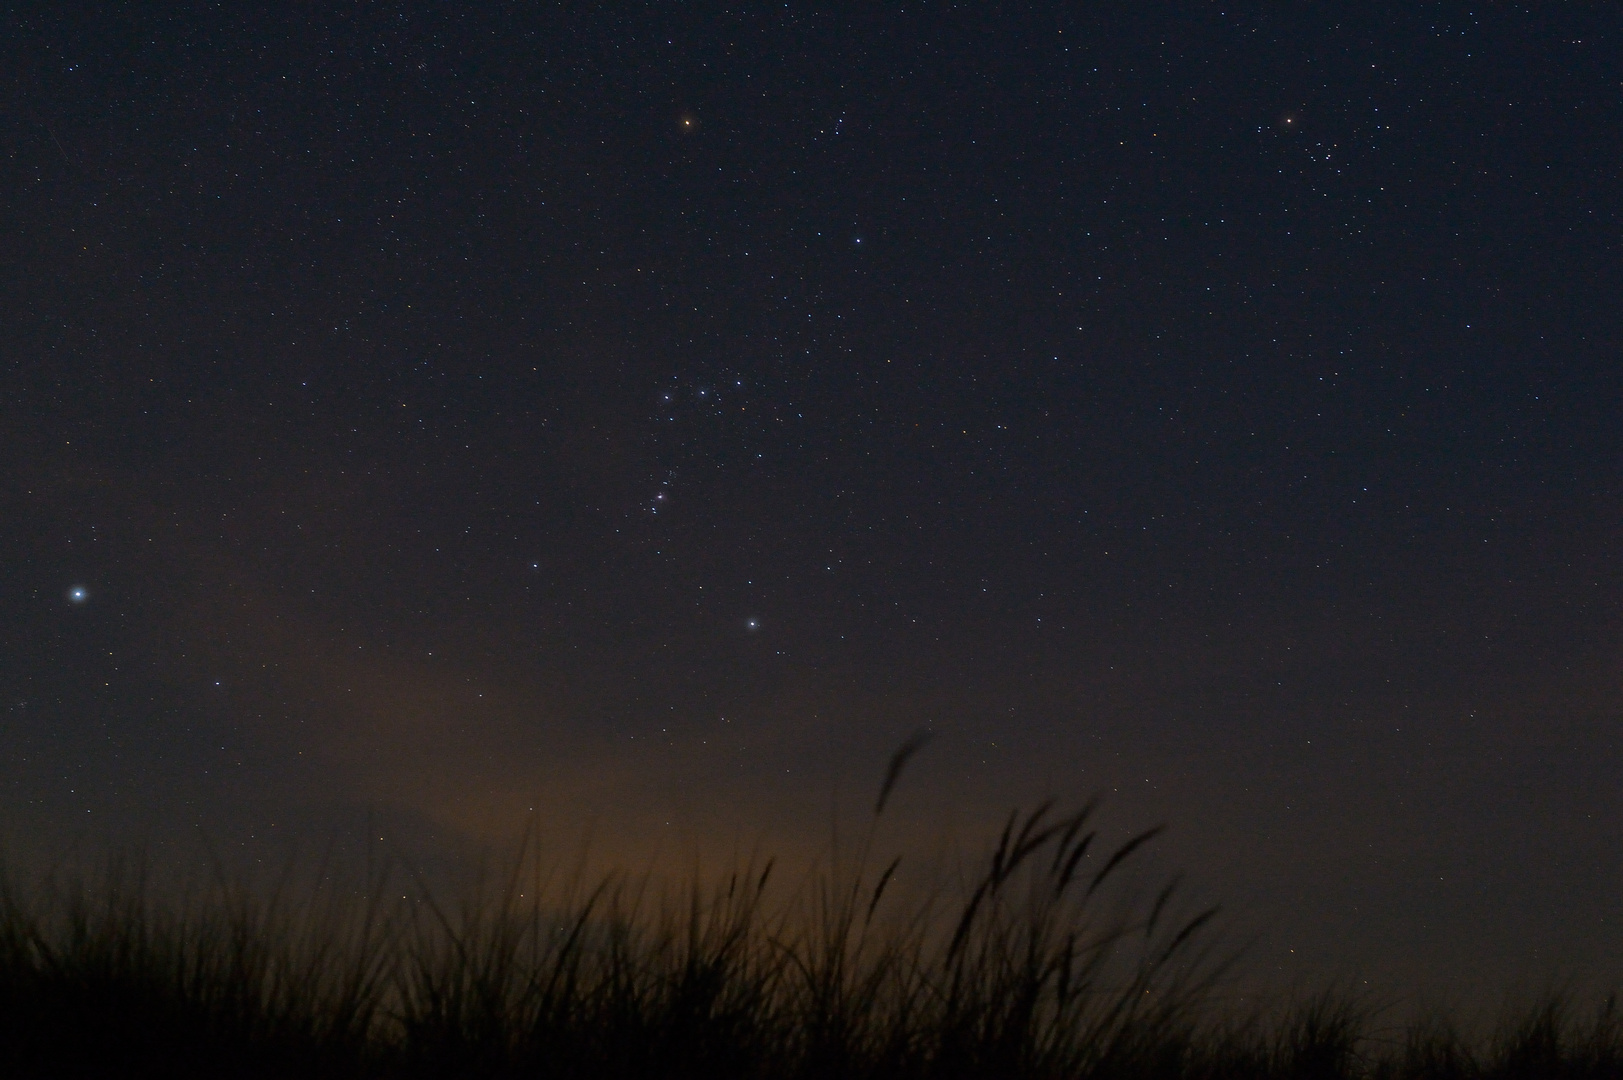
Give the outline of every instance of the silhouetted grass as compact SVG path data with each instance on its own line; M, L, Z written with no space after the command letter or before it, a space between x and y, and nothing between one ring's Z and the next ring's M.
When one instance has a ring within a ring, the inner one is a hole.
M768 861L673 894L648 880L613 874L591 884L550 878L532 851L451 908L420 887L403 891L379 871L358 890L235 887L220 874L208 888L160 903L138 869L25 897L0 891L0 1075L23 1077L233 1077L864 1078L1389 1078L1395 1080L1623 1077L1623 1025L1611 1002L1591 1021L1581 1022L1563 1000L1549 999L1485 1045L1473 1046L1440 1020L1413 1026L1401 1040L1376 1040L1370 1016L1331 996L1315 999L1277 1023L1236 1024L1212 1010L1209 993L1223 966L1203 934L1214 912L1181 910L1172 884L1131 908L1113 890L1124 867L1158 829L1100 851L1091 806L1065 814L1050 804L1012 815L962 899L902 900L895 884L899 860L873 860L873 829L846 858L837 851L801 885L778 888ZM875 815L913 748L894 758Z

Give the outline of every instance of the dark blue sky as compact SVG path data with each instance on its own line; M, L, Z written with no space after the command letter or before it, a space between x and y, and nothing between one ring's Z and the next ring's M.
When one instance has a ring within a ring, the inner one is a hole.
M4 18L0 112L0 371L0 808L27 847L89 830L208 831L235 845L377 817L413 845L458 845L502 834L535 808L564 836L596 823L608 851L823 836L832 789L862 803L888 751L919 726L939 735L899 807L906 844L975 836L1017 799L1105 791L1120 822L1171 821L1162 858L1191 871L1269 971L1390 973L1456 990L1623 964L1623 757L1619 734L1623 426L1619 422L1621 17L1588 9L1421 5L1356 17L1327 6L761 5L506 6L405 3L250 11L243 5L15 5Z

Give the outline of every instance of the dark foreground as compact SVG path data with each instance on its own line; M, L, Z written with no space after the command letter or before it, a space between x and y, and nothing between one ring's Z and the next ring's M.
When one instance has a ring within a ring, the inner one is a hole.
M1623 1078L1623 1019L1609 1002L1595 1011L1548 999L1481 1039L1464 1039L1442 1018L1394 1032L1364 1007L1325 996L1273 1019L1226 1015L1213 1004L1224 958L1206 939L1212 912L1184 909L1170 886L1134 908L1108 902L1122 868L1153 833L1098 851L1087 810L1061 817L1046 809L1010 820L975 886L954 902L898 900L893 862L870 861L869 843L779 899L770 862L673 895L624 876L554 887L534 859L519 858L501 880L451 908L382 872L342 890L317 873L310 888L214 886L163 902L140 874L105 874L96 885L0 896L0 1077L218 1077L891 1078L1517 1078Z

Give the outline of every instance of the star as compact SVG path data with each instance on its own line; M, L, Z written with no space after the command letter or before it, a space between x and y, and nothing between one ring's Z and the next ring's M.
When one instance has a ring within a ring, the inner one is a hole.
M83 604L87 602L89 598L89 593L87 588L81 585L74 585L67 590L67 598L70 603L77 605Z

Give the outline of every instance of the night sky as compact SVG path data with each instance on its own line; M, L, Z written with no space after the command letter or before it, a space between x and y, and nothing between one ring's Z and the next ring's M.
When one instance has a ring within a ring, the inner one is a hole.
M790 4L9 5L0 26L0 814L15 857L48 857L92 836L186 837L249 852L322 831L368 829L413 853L476 849L525 826L629 860L657 851L816 850L837 812L860 822L891 750L916 729L936 734L898 792L888 843L920 851L981 838L1013 803L1103 793L1111 827L1172 824L1156 858L1225 906L1227 933L1280 983L1353 974L1451 993L1623 971L1623 355L1623 15L1610 5L1316 5L854 4L842 10Z

